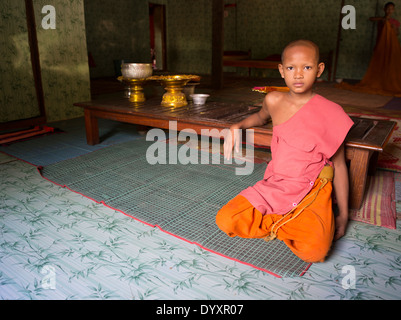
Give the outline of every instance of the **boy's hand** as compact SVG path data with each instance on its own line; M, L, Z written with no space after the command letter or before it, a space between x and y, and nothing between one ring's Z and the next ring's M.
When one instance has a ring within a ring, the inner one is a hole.
M346 215L338 215L335 220L335 231L334 240L338 240L340 238L345 235L346 228L348 223L348 216Z
M233 147L235 148L235 152L239 152L240 131L237 127L237 126L233 125L230 129L226 131L226 134L224 140L224 157L228 160L232 157L232 153Z

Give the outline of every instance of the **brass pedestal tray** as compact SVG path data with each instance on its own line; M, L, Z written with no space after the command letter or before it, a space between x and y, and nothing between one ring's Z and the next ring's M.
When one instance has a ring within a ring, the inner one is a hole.
M130 87L130 95L129 100L135 104L140 104L147 100L146 99L143 90L143 85L147 82L149 78L135 79L137 78L126 78L122 76L121 76L116 79L126 84Z
M160 82L167 92L163 95L161 104L165 106L180 107L184 106L188 104L185 94L182 92L185 85L190 81L199 81L201 77L194 75L169 75L165 76L154 76L147 78L150 80L155 80Z

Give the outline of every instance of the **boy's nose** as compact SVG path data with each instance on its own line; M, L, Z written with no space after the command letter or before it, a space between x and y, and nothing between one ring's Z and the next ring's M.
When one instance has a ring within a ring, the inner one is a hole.
M299 79L299 78L303 78L303 72L301 70L297 70L294 74L294 78Z

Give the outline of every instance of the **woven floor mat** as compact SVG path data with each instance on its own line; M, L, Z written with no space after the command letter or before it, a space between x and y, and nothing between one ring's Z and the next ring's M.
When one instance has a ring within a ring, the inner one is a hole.
M350 218L353 220L360 221L366 223L391 229L396 229L397 212L396 209L395 182L395 173L390 171L377 170L374 176L371 177L362 207L358 210L350 210Z
M223 158L219 155L207 153L209 157L209 164L200 164L202 151L197 150L198 164L149 164L146 158L148 147L154 143L140 139L105 148L76 158L56 163L39 169L44 178L106 205L149 225L153 226L189 242L197 244L207 250L251 266L279 277L290 277L302 275L310 265L294 255L283 242L277 240L267 243L260 239L229 238L215 225L215 215L219 209L242 190L258 181L263 176L266 164L254 163L253 173L249 175L236 175L234 171L242 166L237 164L224 164Z

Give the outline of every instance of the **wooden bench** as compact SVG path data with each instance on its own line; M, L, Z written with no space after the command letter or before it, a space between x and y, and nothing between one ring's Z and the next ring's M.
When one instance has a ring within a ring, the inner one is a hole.
M189 105L179 108L160 106L161 97L152 98L139 106L134 106L125 98L118 96L77 103L73 105L84 108L87 143L93 145L100 142L98 124L98 118L102 118L165 129L169 129L170 121L177 121L177 130L193 129L200 135L202 129L224 129L257 111L261 108L243 103L219 102L211 101L202 106ZM350 208L357 209L361 207L368 180L368 173L375 169L379 153L382 152L392 133L396 123L389 121L352 117L355 124L346 137L346 158L349 162L350 196ZM264 126L254 128L254 144L261 146L270 146L272 137L272 125L270 123Z
M224 51L223 54L223 61L242 60L250 59L251 57L251 50L247 50L249 51Z
M278 69L278 64L281 63L281 56L277 54L271 55L263 59L251 59L251 51L225 51L223 57L223 66L238 67L248 68L248 74L250 77L252 68L273 69ZM331 81L332 73L333 51L328 52L320 54L320 61L325 63L325 68L328 73L328 80Z
M278 64L281 63L276 61L262 60L223 60L223 66L240 67L248 68L248 74L250 77L251 73L251 68L275 69L278 69Z
M277 69L280 62L280 58L271 60L267 59L263 59L257 60L251 59L252 54L250 49L249 51L224 51L223 56L223 66L234 67L241 67L248 68L248 75L251 76L251 68L258 68Z

